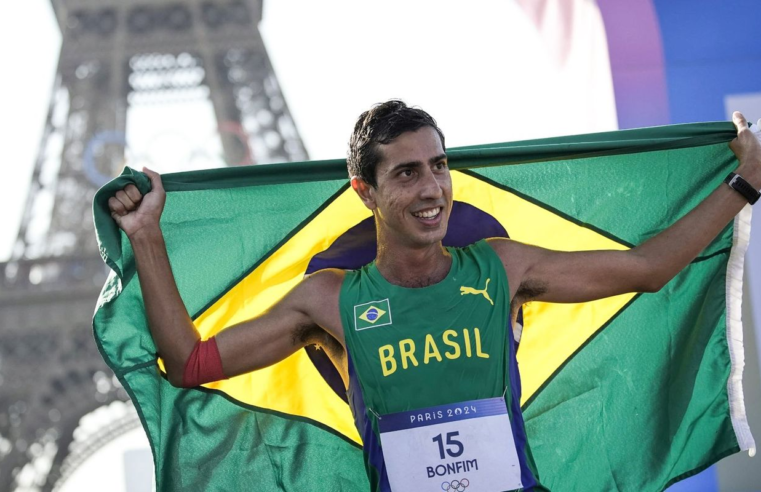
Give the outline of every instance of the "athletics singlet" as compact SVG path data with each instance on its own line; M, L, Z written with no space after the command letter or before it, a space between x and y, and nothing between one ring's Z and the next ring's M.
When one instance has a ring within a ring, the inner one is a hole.
M476 489L478 476L491 473L491 483L517 483L511 490L531 490L538 485L519 406L520 384L510 321L509 287L502 262L492 248L483 240L465 248L446 248L453 258L450 272L440 283L424 288L407 288L390 284L378 271L374 262L356 271L347 271L340 294L340 309L347 347L350 384L348 394L356 425L363 440L366 469L374 492L391 491L391 485L425 483L425 489L450 491ZM507 482L496 471L488 472L489 466L503 470L512 467L515 478ZM384 456L384 451L403 454L409 449L414 450L409 457ZM486 444L491 436L500 436L494 444ZM430 432L421 438L421 431Z

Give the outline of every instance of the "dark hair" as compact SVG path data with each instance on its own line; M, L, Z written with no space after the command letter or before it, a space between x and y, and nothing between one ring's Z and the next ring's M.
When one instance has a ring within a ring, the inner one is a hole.
M421 128L428 126L434 128L440 137L442 147L445 151L445 141L443 133L434 120L429 114L421 109L408 107L405 103L399 100L390 100L376 105L369 110L362 113L355 124L354 130L350 139L347 165L350 177L356 176L362 179L373 187L377 186L375 171L381 157L378 147L379 144L388 144L403 133L416 131Z

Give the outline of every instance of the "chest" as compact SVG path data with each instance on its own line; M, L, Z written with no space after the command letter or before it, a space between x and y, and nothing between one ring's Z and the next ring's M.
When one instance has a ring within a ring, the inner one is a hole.
M439 396L448 401L455 397L442 381L466 381L468 385L460 386L456 391L463 391L488 381L488 387L500 387L507 354L506 342L509 324L509 308L506 291L499 281L490 277L463 279L453 276L435 289L422 289L418 292L400 291L392 289L367 292L365 299L360 295L352 306L346 306L344 316L344 329L347 333L347 345L354 369L367 393L382 395L393 395L400 400L409 402L429 393L423 400L428 401Z

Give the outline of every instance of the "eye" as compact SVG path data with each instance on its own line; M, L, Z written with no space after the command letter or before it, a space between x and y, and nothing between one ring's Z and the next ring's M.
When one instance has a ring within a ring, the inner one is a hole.
M437 170L442 170L446 168L447 168L447 163L444 161L439 161L435 166Z
M412 169L405 169L400 172L399 176L405 177L409 177L412 176L413 172Z

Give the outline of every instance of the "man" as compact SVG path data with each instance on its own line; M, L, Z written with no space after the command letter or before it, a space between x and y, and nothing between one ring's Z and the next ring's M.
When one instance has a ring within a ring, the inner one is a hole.
M733 117L739 136L730 144L740 161L733 187L722 185L690 213L662 233L629 251L555 252L496 237L461 249L442 248L453 200L443 135L429 114L392 100L361 115L350 141L349 166L352 187L375 217L378 249L376 261L358 271L323 270L306 278L266 314L225 330L215 338L201 343L174 283L159 224L165 197L159 175L147 170L154 189L143 197L131 184L108 201L113 218L131 239L150 327L171 384L188 387L266 367L311 344L323 346L343 376L364 448L367 470L373 490L418 490L433 479L438 487L451 470L468 473L468 483L475 490L539 489L518 403L520 399L510 321L524 302L583 302L630 292L654 292L664 285L706 247L761 186L761 147L739 112Z

